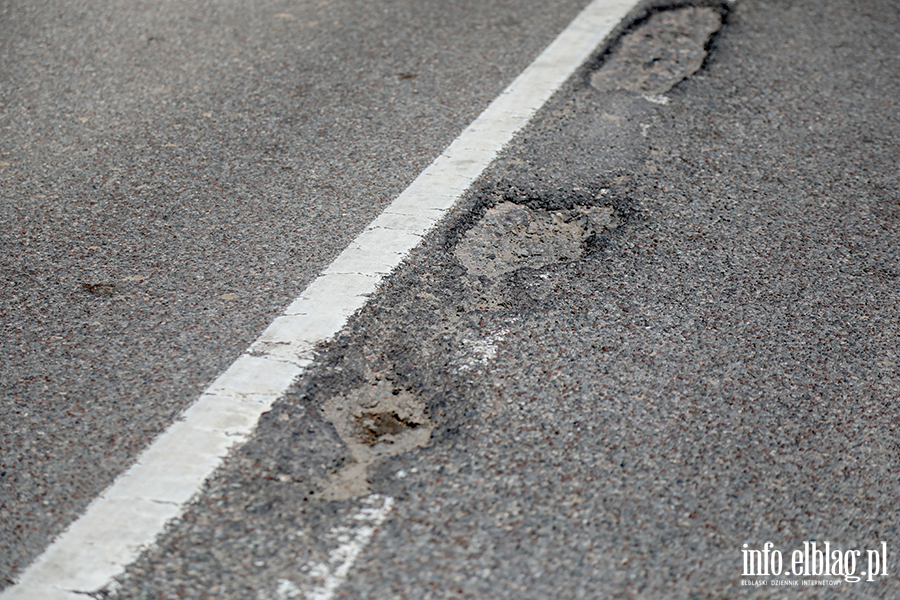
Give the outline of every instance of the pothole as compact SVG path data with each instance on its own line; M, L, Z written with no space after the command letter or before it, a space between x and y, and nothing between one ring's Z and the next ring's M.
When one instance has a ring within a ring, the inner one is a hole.
M626 90L648 95L658 95L666 93L674 86L700 69L707 55L707 44L711 37L722 26L722 17L719 11L713 8L689 7L655 13L644 23L623 37L618 45L600 68L591 75L590 84L600 91Z
M408 391L394 387L390 382L378 381L371 385L365 385L344 396L331 397L323 406L324 418L333 424L338 434L347 446L352 460L338 471L325 486L323 497L328 500L343 500L370 493L367 478L368 466L389 457L395 456L428 445L434 426L427 415L424 402Z
M577 206L571 210L551 211L536 210L507 201L492 207L475 226L468 230L454 251L456 257L471 275L494 278L524 267L536 268L547 265L582 258L584 251L583 244L587 238L606 229L613 229L617 224L611 207L597 207Z

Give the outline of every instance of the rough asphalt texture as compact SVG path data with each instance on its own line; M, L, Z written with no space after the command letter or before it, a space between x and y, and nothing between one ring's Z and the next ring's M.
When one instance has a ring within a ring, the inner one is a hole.
M585 4L584 0L541 2L408 2L358 0L300 3L282 0L161 2L104 0L87 4L58 0L0 0L0 589L4 586L189 403L254 340L279 312L560 32Z
M430 445L370 466L367 487L396 499L393 511L361 555L336 598L896 598L900 512L898 469L900 210L900 116L900 11L894 2L773 2L746 0L733 6L701 70L669 91L665 106L625 90L602 92L588 85L600 59L573 79L440 230L430 237L341 336L325 348L313 372L264 418L254 439L233 455L199 500L122 579L118 598L303 598L309 570L335 547L334 528L344 523L359 501L319 501L352 455L322 411L328 400L387 385L424 403L435 426ZM506 201L551 215L587 206L611 208L616 225L585 239L581 258L522 267L491 278L468 271L455 251L484 215ZM831 588L741 587L741 546L772 542L787 553L808 540L830 541L833 547L867 549L888 542L891 577Z
M900 245L900 116L900 11L894 2L774 2L747 0L733 5L702 70L670 90L666 106L627 91L600 92L588 84L598 62L583 70L484 177L478 189L322 354L313 374L264 417L255 438L231 458L195 505L123 578L119 598L295 598L308 591L309 568L335 547L328 531L344 522L355 503L317 500L350 455L321 412L327 400L387 384L424 402L436 427L429 446L369 467L368 486L395 499L394 510L362 554L336 598L897 598L900 508L898 449ZM612 207L618 226L586 239L582 258L520 268L492 278L466 271L454 250L485 214L506 201L550 214L587 205ZM889 547L889 577L830 588L742 587L741 548L771 542L786 554L813 539L843 549Z

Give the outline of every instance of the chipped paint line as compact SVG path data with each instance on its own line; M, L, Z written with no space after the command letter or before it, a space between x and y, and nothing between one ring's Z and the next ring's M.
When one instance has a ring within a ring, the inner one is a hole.
M345 581L352 566L364 548L371 539L377 527L381 525L387 517L393 506L393 498L374 495L366 499L370 504L382 499L382 506L377 508L364 508L350 517L352 521L359 521L363 523L356 528L353 537L330 553L328 562L310 564L310 577L325 575L320 585L316 585L307 595L307 600L330 600L339 586Z
M373 494L363 498L361 508L349 517L349 525L334 527L326 537L337 539L340 545L329 553L326 562L311 561L300 569L306 573L305 579L298 584L288 579L280 579L274 592L268 593L264 591L258 594L258 600L292 600L300 598L308 600L331 600L337 590L346 580L353 565L378 528L385 520L393 507L394 501L392 497Z
M0 600L82 600L84 592L100 589L132 562L181 511L233 445L249 437L258 419L299 378L313 358L314 347L339 331L353 313L364 305L384 276L390 273L451 208L500 151L636 5L638 0L594 0L485 110L410 186L343 251L332 263L195 402L178 421L156 439L123 474L22 573L17 584L0 593Z
M647 101L657 104L665 106L670 103L670 99L668 96L664 95L644 94L642 97Z
M462 340L462 347L450 364L458 364L459 372L476 371L487 366L496 356L499 347L510 333L509 329L504 327L482 339L473 339L467 338ZM517 322L517 317L509 320L511 324Z

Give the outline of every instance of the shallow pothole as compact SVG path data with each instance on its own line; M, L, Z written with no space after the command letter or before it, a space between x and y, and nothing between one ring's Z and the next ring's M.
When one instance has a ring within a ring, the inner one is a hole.
M611 207L577 206L570 210L550 211L536 210L507 201L490 208L478 223L466 232L454 251L456 257L471 275L493 278L524 267L537 268L550 264L579 259L584 255L584 241L592 235L618 226Z
M722 17L719 11L713 8L688 7L655 13L645 22L624 36L600 68L591 75L590 82L593 87L601 91L625 90L648 95L664 94L681 81L698 71L702 67L707 54L707 45L712 35L719 30L722 24Z
M350 451L351 459L326 483L323 498L330 500L343 500L370 493L367 476L369 466L386 458L398 455L429 444L434 426L427 414L424 402L408 391L394 387L391 383L381 380L361 387L344 396L336 396L327 400L323 407L323 417L331 423Z

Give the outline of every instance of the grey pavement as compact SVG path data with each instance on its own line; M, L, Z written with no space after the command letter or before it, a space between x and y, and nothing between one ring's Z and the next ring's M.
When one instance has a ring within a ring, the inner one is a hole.
M96 597L284 600L288 598L896 598L900 523L898 465L900 210L900 112L900 6L888 0L839 2L745 0L730 5L698 71L667 90L642 90L640 81L615 85L600 71L627 50L647 70L690 54L690 30L674 36L686 54L662 54L645 28L655 19L637 21L633 34L585 66L523 132L464 200L336 339L324 346L311 371L263 418L253 439L233 454L191 507L116 584ZM745 576L742 549L759 550L770 541L790 568L794 551L813 541L839 551L862 551L853 576ZM360 509L390 497L392 510L371 532L341 586L321 595L339 562L334 550L360 536ZM885 543L888 576L861 577L867 552ZM379 455L360 470L357 447L386 448L395 443L405 451ZM408 450L403 441L430 429L430 441Z
M0 523L0 588L8 584L148 443L259 335L268 323L502 90L583 7L583 0L546 3L456 2L95 2L1 0L0 5Z

